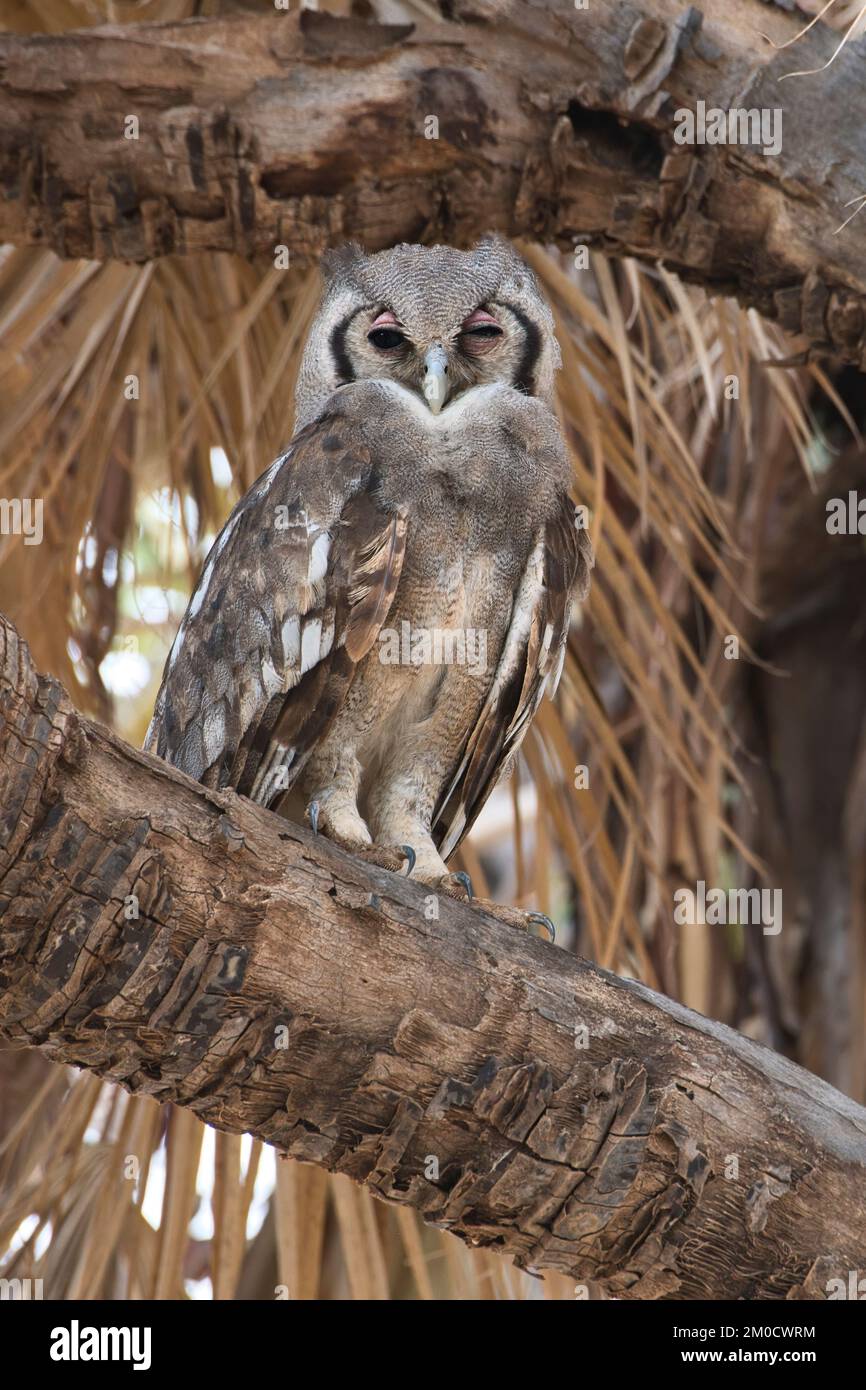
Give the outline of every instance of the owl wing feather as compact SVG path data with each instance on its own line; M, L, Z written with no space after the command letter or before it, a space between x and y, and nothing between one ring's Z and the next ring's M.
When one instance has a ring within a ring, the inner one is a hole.
M351 419L335 410L305 428L235 508L212 548L169 657L145 747L210 787L230 786L266 806L278 802L295 781L314 746L338 711L357 667L375 641L396 592L405 551L406 513L386 513L369 491L374 467L369 451L352 442Z
M562 671L573 596L583 599L588 591L593 558L589 533L578 525L574 504L563 494L556 512L537 539L513 601L510 623L490 689L455 773L440 798L433 820L433 837L443 858L447 860L468 832L517 750L545 693L553 697Z

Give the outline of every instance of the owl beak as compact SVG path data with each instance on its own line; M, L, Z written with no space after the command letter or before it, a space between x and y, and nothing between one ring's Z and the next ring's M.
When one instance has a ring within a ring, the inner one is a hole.
M446 351L440 344L436 344L429 349L424 358L425 368L423 387L423 394L431 410L435 415L440 412L448 394L448 360Z

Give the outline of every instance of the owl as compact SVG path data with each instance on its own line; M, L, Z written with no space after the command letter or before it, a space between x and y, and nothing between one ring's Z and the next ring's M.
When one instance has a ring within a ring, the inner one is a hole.
M291 442L236 505L210 551L167 661L145 747L211 788L231 788L326 835L356 855L452 895L472 897L471 882L446 866L518 749L542 698L554 693L562 667L573 599L586 597L592 560L590 540L569 497L571 467L553 408L554 375L561 362L551 313L531 272L508 242L488 236L471 250L403 245L371 256L350 245L326 256L324 294L304 351L296 389L296 431Z

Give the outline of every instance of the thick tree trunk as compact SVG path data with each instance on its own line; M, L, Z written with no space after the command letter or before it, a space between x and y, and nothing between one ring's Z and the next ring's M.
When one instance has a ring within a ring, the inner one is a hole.
M281 1151L344 1173L476 1244L492 1244L528 1267L557 1269L623 1298L826 1297L829 1280L866 1268L866 1112L797 1066L631 981L625 981L396 876L369 868L232 793L214 794L78 716L55 680L34 674L26 647L2 619L0 650L0 1037L192 1111L220 1129L257 1135Z
M715 291L734 293L824 350L866 367L866 240L861 219L836 236L852 201L866 194L866 125L862 118L862 42L847 46L825 73L778 83L781 74L823 65L840 37L820 25L782 54L759 35L766 28L778 43L795 34L798 18L753 0L685 8L680 0L597 0L585 11L569 0L448 0L443 24L381 26L309 11L94 29L45 37L0 36L0 238L53 247L60 255L145 260L173 251L224 250L272 255L279 245L308 260L330 244L354 237L374 249L402 240L438 239L462 244L491 227L569 247L580 237L614 252L653 259ZM783 110L781 152L768 156L751 144L675 144L675 111L706 108Z

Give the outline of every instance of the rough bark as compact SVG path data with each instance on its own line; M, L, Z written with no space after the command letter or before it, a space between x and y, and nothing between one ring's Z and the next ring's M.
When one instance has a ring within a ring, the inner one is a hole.
M829 1280L866 1267L866 1111L783 1058L631 981L623 980L449 899L439 900L437 919L423 888L363 864L234 794L212 793L76 714L60 685L32 670L27 649L5 618L0 623L3 715L0 756L0 1038L93 1071L132 1090L186 1107L220 1129L254 1134L286 1153L348 1175L473 1243L493 1245L531 1269L557 1269L623 1298L825 1297Z
M836 236L850 200L866 194L866 130L861 107L862 42L848 45L824 74L778 83L782 73L824 65L840 38L819 24L792 49L779 53L759 35L763 27L780 43L794 35L800 19L752 0L695 8L674 0L597 0L584 12L568 0L449 0L442 24L380 25L308 11L93 29L52 36L0 35L0 238L51 247L61 255L146 260L174 251L229 250L270 255L283 244L298 258L315 259L325 246L352 237L375 249L402 240L440 239L462 245L490 227L570 246L580 238L612 251L660 261L713 290L734 294L807 339L810 348L866 366L866 246L861 219ZM718 108L783 108L783 149L775 158L746 145L675 145L674 113L699 101ZM123 138L128 115L139 120L138 139ZM424 138L428 116L439 118L438 139Z

